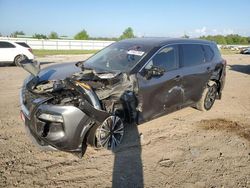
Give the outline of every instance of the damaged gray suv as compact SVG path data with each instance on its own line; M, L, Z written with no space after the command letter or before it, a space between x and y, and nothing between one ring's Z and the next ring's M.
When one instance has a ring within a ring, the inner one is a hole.
M220 99L224 85L226 62L221 56L216 44L209 41L185 39L151 38L138 38L119 41L110 45L83 62L57 64L40 70L39 63L29 60L22 60L19 65L32 74L25 81L20 93L21 115L29 132L39 145L77 154L82 157L88 145L98 148L102 147L113 150L121 143L124 133L124 125L132 123L137 125L185 107L191 106L203 111L209 110L213 105L216 99Z

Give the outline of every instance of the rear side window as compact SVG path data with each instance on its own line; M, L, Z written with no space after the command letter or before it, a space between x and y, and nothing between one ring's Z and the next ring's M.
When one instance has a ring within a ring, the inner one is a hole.
M212 44L212 46L214 54L214 59L221 60L221 55L217 45L215 44L216 43Z
M16 47L12 44L8 42L0 42L0 48L14 48Z
M24 42L15 42L18 44L24 47L29 48L30 48L30 46Z
M214 53L210 46L206 45L203 45L203 47L205 54L205 58L206 62L208 62L212 61L213 57L214 57Z
M164 48L153 57L152 62L153 66L164 68L167 71L173 70L177 68L177 50L176 46L168 46Z
M205 62L205 56L204 51L201 45L197 44L184 44L180 46L181 48L181 67L185 67L197 65L201 64Z

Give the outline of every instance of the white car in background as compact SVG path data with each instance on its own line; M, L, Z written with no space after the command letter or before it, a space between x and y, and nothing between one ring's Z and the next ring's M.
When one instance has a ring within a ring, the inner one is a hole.
M250 47L246 48L244 48L239 52L242 54L250 54Z
M3 41L1 41L0 39L0 63L5 62L10 62L14 64L14 65L18 65L20 61L21 61L23 57L22 55L31 60L35 59L34 58L34 54L33 56L32 50L26 43L22 42Z

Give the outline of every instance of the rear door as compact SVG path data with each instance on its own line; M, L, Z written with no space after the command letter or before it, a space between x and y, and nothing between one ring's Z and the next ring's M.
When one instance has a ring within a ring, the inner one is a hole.
M179 66L178 47L176 44L171 46L167 46L161 49L146 65L137 75L138 82L139 88L139 100L141 107L141 111L139 115L139 123L150 120L161 115L174 110L178 108L182 104L183 92L181 87L181 73L178 68ZM164 68L166 71L162 76L154 77L147 79L143 75L151 66Z
M180 66L182 71L183 77L183 81L182 81L184 92L183 105L188 105L198 101L199 100L206 85L210 77L211 77L213 66L211 59L209 59L207 54L205 52L205 46L200 44L181 44L180 47Z
M6 41L0 41L0 61L5 62L12 62L14 59L16 53L16 49L15 45L12 44Z

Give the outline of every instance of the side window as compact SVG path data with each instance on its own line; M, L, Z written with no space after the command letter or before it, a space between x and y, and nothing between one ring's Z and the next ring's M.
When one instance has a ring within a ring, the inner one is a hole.
M14 48L16 47L12 44L8 42L0 42L0 48Z
M0 42L0 48L5 48L5 42Z
M150 64L154 66L163 68L167 71L173 70L177 68L177 57L176 59L177 53L176 46L168 46L164 48L154 56L151 62L149 62L149 66L150 66ZM148 66L146 67L147 69L148 67Z
M24 42L15 42L18 44L24 47L29 48L30 48L30 46Z
M203 45L203 47L205 54L205 58L206 62L208 62L212 61L213 57L214 57L214 53L210 46L206 45Z
M219 49L218 48L217 43L216 45L215 43L211 45L212 49L213 49L214 57L213 58L221 60L221 54Z
M205 61L205 56L204 51L201 45L197 44L184 44L182 45L181 46L181 67L185 67L192 66L204 63Z

